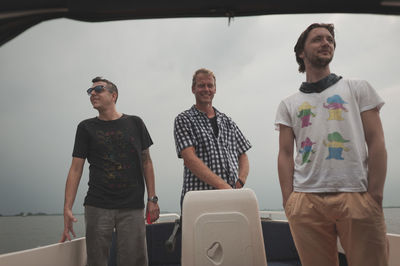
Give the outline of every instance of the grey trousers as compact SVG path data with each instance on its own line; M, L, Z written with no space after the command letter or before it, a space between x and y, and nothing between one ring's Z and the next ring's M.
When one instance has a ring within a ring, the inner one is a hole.
M117 266L148 266L146 235L143 209L104 209L91 206L85 206L86 243L87 253L87 262L88 266L107 266L109 257L113 230L115 229L117 237Z

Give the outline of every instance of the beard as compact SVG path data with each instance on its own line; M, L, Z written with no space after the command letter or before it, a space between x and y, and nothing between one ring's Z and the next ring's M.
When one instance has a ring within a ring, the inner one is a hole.
M323 68L327 66L332 61L333 57L332 55L331 57L327 58L315 57L314 60L310 61L312 64L314 66L318 68Z
M317 54L318 55L312 55L314 54L308 55L310 54L305 53L305 56L311 65L315 68L323 68L327 66L332 61L333 57L333 52L330 57L323 57Z

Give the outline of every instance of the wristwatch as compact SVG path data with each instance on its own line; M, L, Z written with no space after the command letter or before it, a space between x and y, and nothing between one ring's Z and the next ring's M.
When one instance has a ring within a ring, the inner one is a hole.
M150 198L148 198L148 201L150 201L156 204L157 204L158 200L158 197L155 195Z

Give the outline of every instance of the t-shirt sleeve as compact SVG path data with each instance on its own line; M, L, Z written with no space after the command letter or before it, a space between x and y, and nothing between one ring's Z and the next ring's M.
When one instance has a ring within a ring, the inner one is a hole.
M80 123L77 128L76 133L74 147L72 155L74 157L82 158L84 159L88 157L89 145L89 135L87 131L84 127L82 123Z
M153 143L153 142L149 133L147 129L143 120L141 118L139 122L140 124L140 128L139 126L141 133L140 131L141 135L142 151L148 149Z
M195 146L195 141L193 137L193 134L190 119L184 115L180 114L175 118L174 125L174 135L176 150L178 158L182 158L181 153L181 151L188 147L193 146Z
M279 131L280 125L281 124L290 127L292 127L292 120L288 111L287 106L284 101L281 101L281 102L278 107L275 120L275 130Z
M367 81L363 80L358 80L360 81L351 81L353 82L357 82L357 84L352 85L356 87L356 96L358 103L360 111L361 112L367 111L376 108L380 110L384 104L384 100L380 97L376 91Z

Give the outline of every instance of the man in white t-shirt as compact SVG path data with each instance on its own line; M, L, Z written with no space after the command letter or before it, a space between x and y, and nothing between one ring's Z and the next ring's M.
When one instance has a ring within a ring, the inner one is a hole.
M386 175L387 159L384 137L379 111L384 102L368 82L361 80L353 80L345 79L330 72L329 65L333 57L336 45L333 24L314 24L309 26L300 36L295 47L296 59L299 65L299 72L306 72L306 81L301 84L300 91L282 101L278 109L275 124L280 133L279 140L278 170L283 199L283 203L297 249L303 266L338 266L337 240L338 236L345 251L348 264L368 266L388 265L388 253L385 224L382 207L383 192ZM295 147L297 152L294 158Z

